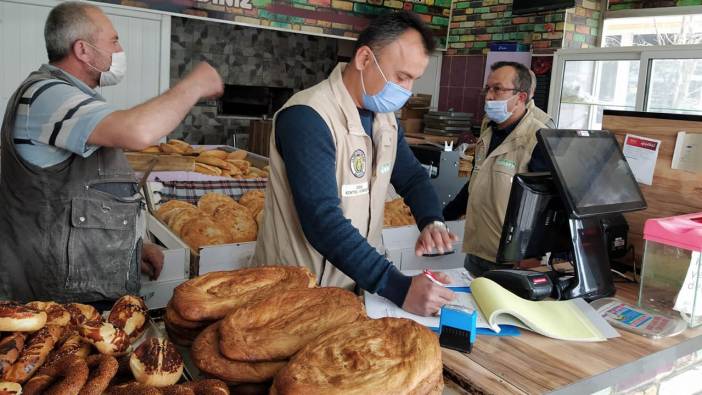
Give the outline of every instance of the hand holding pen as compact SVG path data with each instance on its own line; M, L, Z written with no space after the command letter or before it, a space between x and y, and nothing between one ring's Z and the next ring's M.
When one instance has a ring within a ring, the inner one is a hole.
M413 277L402 308L412 313L425 316L436 315L442 306L449 303L455 299L455 294L444 285L451 283L451 278L442 273L436 273L426 269L422 273Z

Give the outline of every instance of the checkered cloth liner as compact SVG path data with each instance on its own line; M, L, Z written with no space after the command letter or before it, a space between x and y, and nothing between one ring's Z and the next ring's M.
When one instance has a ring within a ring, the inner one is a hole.
M160 203L175 199L189 202L196 205L200 197L210 192L216 192L228 195L238 200L245 192L252 190L264 190L266 186L266 179L246 179L214 181L162 181L157 176L156 181L163 183L163 189L160 191L161 197Z

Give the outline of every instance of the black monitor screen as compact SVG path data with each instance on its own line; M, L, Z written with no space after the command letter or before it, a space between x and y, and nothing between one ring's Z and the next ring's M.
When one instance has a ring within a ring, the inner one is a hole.
M514 175L496 259L498 263L513 262L531 258L540 258L548 252L560 253L570 251L570 235L568 217L561 198L553 180L551 173L523 173Z
M514 0L512 6L512 11L513 15L516 15L530 13L556 9L561 9L575 7L575 0Z
M632 172L627 163L614 136L608 131L554 130L541 129L537 135L539 140L543 145L552 164L554 173L562 195L572 215L577 218L645 209L646 203Z

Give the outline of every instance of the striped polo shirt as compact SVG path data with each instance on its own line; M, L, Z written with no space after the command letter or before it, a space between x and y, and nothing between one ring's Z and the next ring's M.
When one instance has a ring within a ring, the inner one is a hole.
M32 85L24 93L18 106L13 136L16 150L22 159L41 168L45 168L61 163L75 154L85 157L89 156L100 147L87 144L88 138L99 122L117 109L107 104L101 95L78 79L56 67L49 65L50 69L63 73L74 85L58 79L43 80Z

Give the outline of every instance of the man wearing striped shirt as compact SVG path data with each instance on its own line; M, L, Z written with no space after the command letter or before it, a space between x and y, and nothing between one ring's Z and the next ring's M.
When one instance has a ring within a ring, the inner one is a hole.
M162 95L127 110L119 110L108 104L94 88L117 84L126 73L126 59L114 27L98 7L84 3L64 2L52 9L45 24L45 38L49 63L29 75L9 101L2 126L2 140L0 186L0 299L76 301L98 303L111 301L124 294L139 292L139 269L154 279L159 275L163 255L152 245L142 249L139 229L141 204L133 172L126 162L122 149L140 150L170 134L199 99L220 96L224 86L219 75L209 64L201 63L185 78Z

